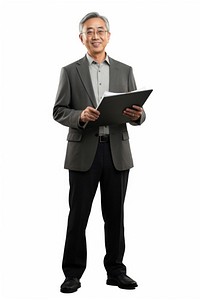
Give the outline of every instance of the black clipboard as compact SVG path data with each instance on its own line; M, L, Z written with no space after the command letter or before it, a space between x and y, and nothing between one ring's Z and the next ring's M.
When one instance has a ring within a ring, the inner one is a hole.
M110 93L112 94L106 96L106 93L105 95L100 103L97 108L98 111L100 111L100 115L98 119L96 121L87 123L87 127L100 126L112 125L117 124L121 124L125 123L130 122L130 120L127 116L123 115L123 110L124 112L125 108L132 107L132 105L136 105L142 107L151 93L152 93L153 89L150 89L146 90L137 90L126 93Z

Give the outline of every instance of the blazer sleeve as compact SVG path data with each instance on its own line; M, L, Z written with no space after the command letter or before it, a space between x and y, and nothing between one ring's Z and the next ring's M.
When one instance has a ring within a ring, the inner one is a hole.
M136 83L135 80L133 73L132 67L130 67L129 78L129 90L132 91L137 89ZM145 111L143 111L142 115L138 120L133 122L129 122L131 125L135 126L140 125L145 121L146 117Z
M66 69L63 67L61 70L60 79L57 93L55 103L53 110L53 117L56 121L65 126L67 126L73 128L79 128L79 120L81 112L81 110L76 110L72 108L71 97L71 91L70 82Z
M128 80L129 86L129 91L132 91L137 89L136 83L135 80L133 73L133 70L131 66L129 69L129 76Z

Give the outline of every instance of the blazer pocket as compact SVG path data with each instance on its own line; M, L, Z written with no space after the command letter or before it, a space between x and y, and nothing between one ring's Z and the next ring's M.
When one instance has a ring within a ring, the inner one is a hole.
M82 138L82 134L81 134L77 132L72 132L74 133L70 132L69 132L67 137L67 141L72 142L80 142Z
M125 140L123 141L128 140L129 140L129 135L127 131L125 132L123 132L122 135L122 140Z

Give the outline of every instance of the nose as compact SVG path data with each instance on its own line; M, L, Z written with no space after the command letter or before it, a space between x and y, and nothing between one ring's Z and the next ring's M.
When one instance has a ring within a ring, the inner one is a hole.
M93 34L92 38L94 39L98 39L99 37L98 31L94 31Z

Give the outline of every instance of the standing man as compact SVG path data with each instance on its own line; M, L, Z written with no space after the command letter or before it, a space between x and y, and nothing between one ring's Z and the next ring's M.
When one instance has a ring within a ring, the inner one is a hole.
M137 283L126 275L126 266L122 263L125 249L123 210L128 178L129 170L133 165L126 124L85 127L86 122L95 122L98 118L100 113L95 109L105 91L118 92L128 92L136 89L132 68L109 57L105 51L110 38L109 21L103 16L93 12L88 14L79 23L80 39L87 49L85 57L67 66L62 68L59 86L53 113L54 119L63 125L69 127L68 138L68 144L65 162L65 168L69 170L69 181L70 185L69 198L70 211L62 266L66 278L61 287L61 292L66 293L75 292L81 286L80 279L86 267L86 241L85 232L93 200L99 182L100 184L102 213L105 225L105 238L106 254L104 258L104 264L107 274L107 284L117 286L123 289L133 289L137 287ZM145 112L138 105L131 108L127 108L123 113L130 118L130 125L139 125L145 121Z

